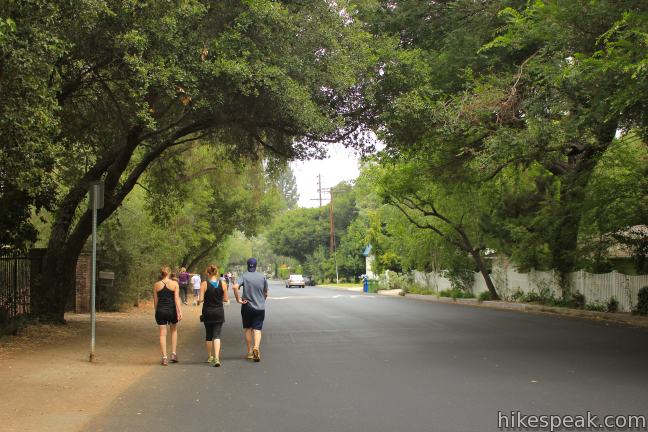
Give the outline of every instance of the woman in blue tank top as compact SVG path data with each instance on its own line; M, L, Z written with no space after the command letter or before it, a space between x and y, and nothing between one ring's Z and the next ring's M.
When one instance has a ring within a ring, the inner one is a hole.
M224 316L223 303L228 303L227 285L220 279L217 266L212 264L206 268L207 280L202 282L200 292L199 303L203 303L201 318L204 324L206 333L206 348L208 356L207 362L216 367L220 367L220 350L221 346L220 337L222 326L225 320Z

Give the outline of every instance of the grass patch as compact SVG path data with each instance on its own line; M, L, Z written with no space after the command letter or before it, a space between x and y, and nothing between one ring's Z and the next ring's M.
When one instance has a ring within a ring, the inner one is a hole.
M420 287L418 286L411 286L405 291L410 294L428 295L432 295L436 294L435 292L429 289Z
M362 288L362 284L354 283L340 283L338 284L332 283L328 284L322 284L322 285L334 287L347 288Z

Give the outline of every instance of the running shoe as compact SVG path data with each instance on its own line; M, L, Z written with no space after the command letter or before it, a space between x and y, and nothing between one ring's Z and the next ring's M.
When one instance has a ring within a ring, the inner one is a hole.
M164 366L168 366L169 362L168 364L168 358L166 357L162 357L161 361L161 365Z
M218 360L220 359L215 359L213 365L215 367L220 367L221 365L220 361Z
M176 353L172 353L170 357L170 362L173 363L178 363L177 353L176 355Z
M214 356L209 356L207 360L207 364L208 363L213 365L215 361L215 360Z
M247 354L247 358L248 360L252 360L254 358L253 356L253 352L248 352Z
M256 362L260 362L261 359L259 349L255 348L254 348L252 352L253 356L253 361Z

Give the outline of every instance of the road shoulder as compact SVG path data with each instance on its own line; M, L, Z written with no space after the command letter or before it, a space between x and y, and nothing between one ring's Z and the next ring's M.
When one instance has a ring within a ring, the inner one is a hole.
M99 313L97 320L97 339L96 362L88 362L90 339L89 315L66 314L67 325L62 326L34 325L26 327L18 336L5 338L0 346L0 378L5 396L0 399L0 423L5 431L60 431L71 432L79 430L95 415L107 408L111 402L142 376L158 365L157 327L153 319L153 311L150 304L127 312L119 313Z

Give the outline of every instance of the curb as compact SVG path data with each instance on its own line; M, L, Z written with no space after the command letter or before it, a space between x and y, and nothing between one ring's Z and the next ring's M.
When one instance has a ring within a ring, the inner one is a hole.
M648 317L643 317L622 313L613 313L556 307L525 303L515 303L500 301L486 301L480 302L476 299L454 299L446 297L437 297L433 295L407 294L404 296L389 294L380 294L379 290L378 295L393 297L401 297L425 301L454 304L476 307L523 312L528 312L557 315L603 321L614 322L637 327L648 328Z
M320 288L331 289L349 291L362 293L362 287L342 287L327 285L315 285L316 288Z

